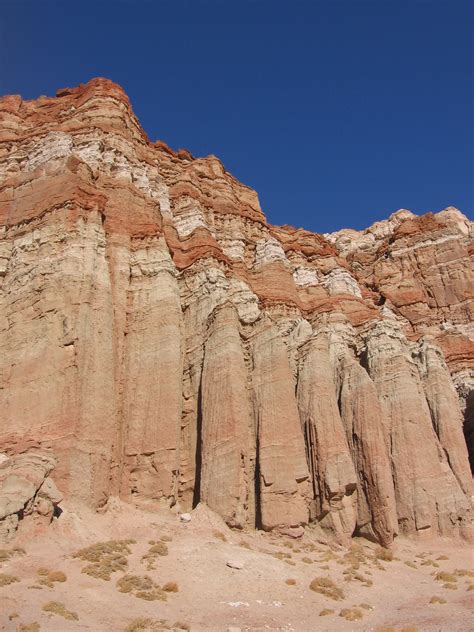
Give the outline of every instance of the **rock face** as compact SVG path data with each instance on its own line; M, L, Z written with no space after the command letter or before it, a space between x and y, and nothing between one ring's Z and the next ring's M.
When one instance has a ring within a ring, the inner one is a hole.
M37 448L33 448L21 453L8 455L2 454L0 460L0 543L6 543L14 538L19 527L25 532L25 527L31 532L36 531L40 526L49 524L53 517L55 509L63 498L50 475L56 464L56 459L50 452Z
M33 441L58 455L55 477L67 499L100 509L112 494L136 502L159 501L188 511L202 501L236 528L290 529L317 522L343 542L357 532L389 545L397 533L468 534L472 482L466 440L472 451L474 372L471 223L455 208L419 217L403 210L361 232L349 230L327 235L267 223L255 192L232 177L215 156L196 159L186 150L173 151L162 142L151 143L140 126L122 89L106 79L96 80L31 102L12 95L0 100L0 449Z

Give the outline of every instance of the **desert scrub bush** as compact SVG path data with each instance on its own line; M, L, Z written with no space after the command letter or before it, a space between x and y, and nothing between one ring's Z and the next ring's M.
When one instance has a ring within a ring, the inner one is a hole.
M418 568L416 564L412 561L405 561L404 564L412 568L416 569Z
M39 632L40 630L40 626L37 622L33 622L29 624L20 624L19 629L18 627L18 632Z
M146 563L147 567L147 570L153 570L155 567L155 563L158 557L168 555L168 548L165 542L159 541L150 547L148 551L141 559L142 562Z
M57 615L69 620L79 620L77 613L73 612L67 610L64 605L60 602L51 601L41 607L43 611Z
M457 581L457 579L453 574L446 572L443 571L436 573L435 578L436 580L444 582L453 583Z
M447 603L446 599L436 596L431 597L431 598L429 603L434 604L445 604Z
M375 551L374 555L375 559L388 562L393 561L393 552L389 549L382 547L378 547Z
M73 554L73 558L79 559L89 562L88 566L83 567L82 572L95 578L110 581L112 573L119 571L126 571L128 564L127 555L131 554L130 545L135 544L135 540L113 540L104 542L100 542L80 550Z
M308 564L312 564L313 562L313 560L311 558L307 557L303 557L302 560L302 562Z
M454 571L454 575L463 577L468 577L473 578L474 576L474 572L469 570L463 569L455 569Z
M9 560L13 557L23 555L27 554L26 553L25 549L21 547L16 547L12 549L0 549L0 564Z
M162 590L164 590L166 592L179 592L179 588L177 583L175 582L168 582L162 586Z
M37 572L40 577L39 584L52 588L55 583L62 583L67 581L67 577L65 573L61 571L52 571L44 568L40 568Z
M283 560L291 559L291 554L284 551L275 551L277 552L272 552L269 554L278 559Z
M6 574L0 573L0 587L3 587L9 585L13 583L19 582L19 579L15 576L8 574Z
M285 583L291 586L296 585L296 580L292 578L288 578Z
M349 621L354 621L359 620L363 618L363 614L359 609L355 608L345 608L340 611L339 616Z
M119 592L131 594L138 598L149 601L153 601L157 600L166 601L167 597L166 592L159 587L148 575L141 576L137 575L125 575L116 582L116 585Z
M319 616L327 616L332 615L336 612L334 610L325 608L319 612Z
M318 577L311 582L309 587L312 591L317 592L325 596L334 600L339 600L344 599L344 593L330 578L326 577Z
M156 622L151 619L147 618L137 618L131 622L124 628L124 632L151 632L157 629Z
M178 621L173 624L173 629L177 631L185 630L183 631L188 632L191 629L189 624L181 622Z
M240 547L245 548L249 550L251 550L251 545L250 547L249 543L244 540L240 540L239 545Z

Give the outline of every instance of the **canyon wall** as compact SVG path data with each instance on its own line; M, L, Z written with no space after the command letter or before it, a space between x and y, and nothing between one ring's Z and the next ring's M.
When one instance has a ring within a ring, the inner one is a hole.
M31 442L56 454L55 480L67 500L101 509L114 494L137 503L156 502L188 510L203 500L232 526L283 530L316 522L342 542L359 533L388 546L398 533L468 534L472 486L468 447L473 458L474 343L473 339L472 224L455 208L419 217L403 209L364 231L344 230L326 236L287 226L269 225L254 191L236 180L215 156L195 159L187 150L174 151L162 142L151 142L140 126L122 89L106 79L97 80L29 102L16 95L0 98L0 453L19 454Z

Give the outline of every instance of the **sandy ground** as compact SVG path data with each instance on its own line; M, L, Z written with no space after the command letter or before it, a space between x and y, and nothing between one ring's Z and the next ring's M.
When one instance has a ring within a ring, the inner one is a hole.
M0 629L7 631L114 631L136 630L183 629L231 632L268 630L295 631L403 630L407 631L466 631L474 628L471 618L474 594L473 549L458 542L437 539L420 541L399 538L394 548L392 561L377 558L377 546L364 540L355 539L352 551L322 543L311 529L300 539L255 532L243 533L229 530L219 518L204 508L193 511L191 521L186 524L168 510L147 511L116 503L115 509L102 515L65 511L42 536L14 543L25 550L0 563ZM81 572L89 563L71 556L77 550L100 542L134 538L127 556L128 568L114 572L108 581ZM166 593L167 601L150 601L118 590L117 581L125 575L148 575L158 587L174 581L180 590ZM330 578L344 593L343 599L334 600L310 589L311 581L321 578ZM156 557L155 569L147 570L147 560L142 560L154 542L160 542L164 539L169 554ZM40 568L63 572L67 580L54 582L51 587L41 584ZM65 619L60 613L43 611L43 605L57 601L78 619ZM349 621L340 614L342 610L354 608L363 618ZM132 627L140 617L154 622L154 627ZM18 580L2 586L2 573ZM448 581L435 578L439 572L449 573ZM444 603L431 603L432 597L439 597ZM334 612L321 616L325 608ZM40 627L26 627L36 622Z

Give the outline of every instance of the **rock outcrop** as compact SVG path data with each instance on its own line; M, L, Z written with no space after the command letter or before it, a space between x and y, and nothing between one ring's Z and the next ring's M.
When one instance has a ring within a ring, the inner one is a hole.
M19 528L23 531L35 532L41 527L50 523L61 500L62 496L50 475L56 464L56 458L46 450L32 448L21 453L8 455L0 454L0 544L9 542L15 537Z
M468 534L472 485L467 448L472 456L474 371L472 255L472 224L455 208L419 217L403 210L363 231L345 230L327 235L267 223L255 192L232 177L216 157L194 158L187 150L172 151L164 142L151 142L140 126L122 89L106 79L96 80L31 102L12 95L0 100L0 449L33 441L57 455L56 479L66 498L99 509L115 494L136 503L158 502L187 511L203 502L237 528L290 529L317 522L343 542L357 532L388 546L398 533ZM39 479L19 504L29 504L43 483ZM21 506L2 517L18 514Z

